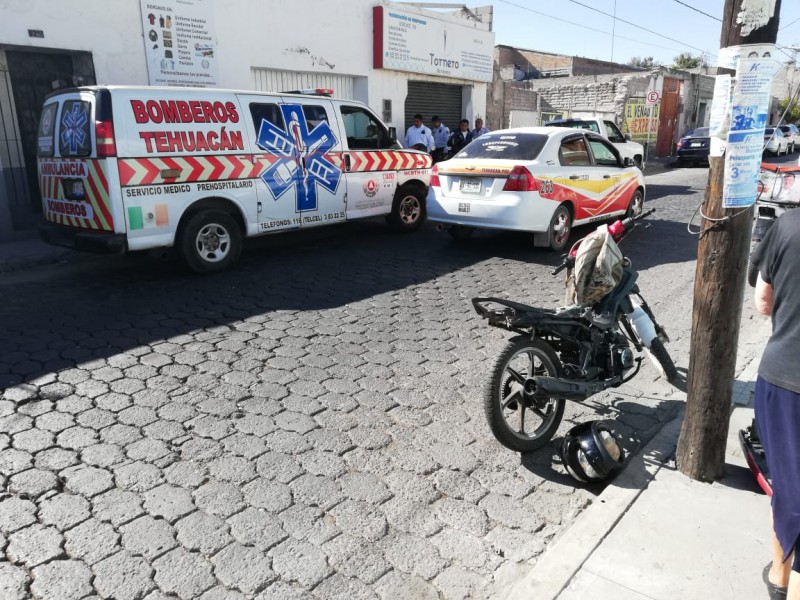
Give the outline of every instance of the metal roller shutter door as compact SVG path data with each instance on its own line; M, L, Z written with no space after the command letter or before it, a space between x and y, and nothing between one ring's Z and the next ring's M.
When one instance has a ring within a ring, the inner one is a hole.
M438 115L443 123L452 131L457 130L459 122L462 118L462 86L458 85L426 82L408 81L408 93L405 104L405 125L406 129L413 124L413 115L419 113L423 115L425 125L430 126L432 116Z
M354 99L354 77L341 75L305 72L298 72L270 69L252 68L253 85L255 90L267 92L280 92L300 89L323 88L333 89L334 97L344 99Z

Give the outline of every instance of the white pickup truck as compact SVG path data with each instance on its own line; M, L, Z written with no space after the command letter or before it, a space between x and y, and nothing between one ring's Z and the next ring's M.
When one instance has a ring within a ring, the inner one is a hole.
M615 145L623 158L627 157L631 158L640 170L644 167L643 161L644 153L643 146L636 142L630 141L630 137L624 135L613 121L593 117L591 118L570 118L553 120L545 123L545 126L552 126L565 127L589 130L599 134L607 139Z

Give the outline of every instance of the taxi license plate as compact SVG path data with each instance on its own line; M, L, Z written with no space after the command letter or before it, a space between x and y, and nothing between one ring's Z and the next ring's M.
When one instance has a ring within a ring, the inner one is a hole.
M459 185L459 188L462 193L479 193L481 190L481 180L478 178L462 178Z
M700 142L694 142L689 145L692 147L698 147L702 146L702 143Z

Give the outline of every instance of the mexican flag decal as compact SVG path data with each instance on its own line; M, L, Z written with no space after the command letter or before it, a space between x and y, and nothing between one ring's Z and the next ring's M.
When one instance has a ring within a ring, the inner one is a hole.
M168 208L166 204L158 204L154 205L137 207L127 207L129 227L132 230L137 230L164 227L169 226Z

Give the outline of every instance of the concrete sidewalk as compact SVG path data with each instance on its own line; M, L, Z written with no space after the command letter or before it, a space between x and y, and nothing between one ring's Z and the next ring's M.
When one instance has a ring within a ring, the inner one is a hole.
M631 459L623 472L541 557L530 574L511 589L508 598L518 600L533 598L567 600L606 598L629 600L755 599L769 597L761 576L763 566L770 560L770 499L761 492L747 466L738 443L738 431L750 424L753 416L752 395L759 361L757 355L741 371L735 383L726 459L726 476L718 482L707 484L691 480L675 469L674 456L683 415L671 422L636 456ZM757 336L765 344L770 332L769 320L757 326Z

